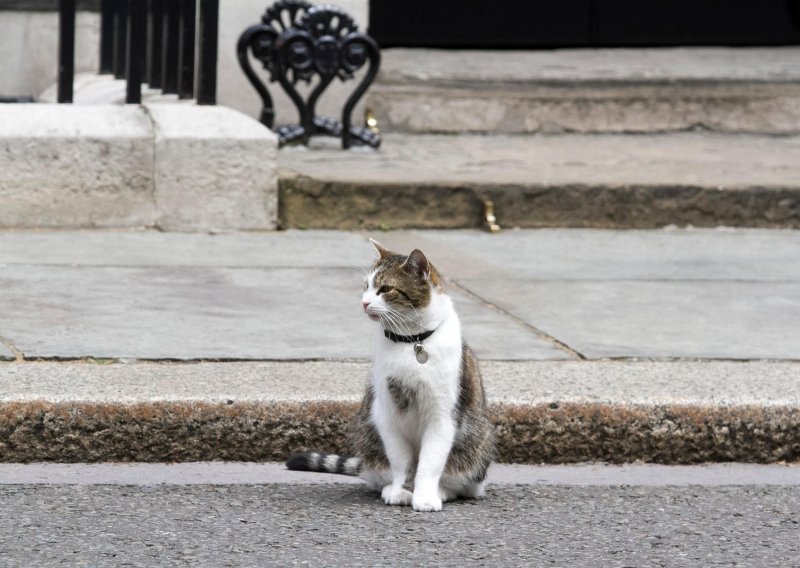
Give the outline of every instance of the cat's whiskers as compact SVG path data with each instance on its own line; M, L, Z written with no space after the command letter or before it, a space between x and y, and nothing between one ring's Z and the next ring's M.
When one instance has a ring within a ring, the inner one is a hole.
M416 319L409 318L407 315L390 307L386 307L384 312L388 315L387 319L393 324L397 331L404 335L414 335L424 330L422 328L422 322L418 312L415 309Z
M378 315L384 325L384 328L394 328L395 331L405 335L412 335L410 326L405 315L389 307L382 307Z
M387 309L388 310L382 312L379 316L385 329L388 328L401 333L408 333L408 326L404 324L399 315Z
M413 324L419 333L425 331L422 317L419 311L413 306L411 306L414 312L414 318L412 318L408 315L402 314L403 320L409 322L409 328ZM409 335L413 335L410 332ZM399 314L401 312L396 312Z

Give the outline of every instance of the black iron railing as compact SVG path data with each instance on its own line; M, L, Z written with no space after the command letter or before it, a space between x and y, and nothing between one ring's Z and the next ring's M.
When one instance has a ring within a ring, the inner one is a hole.
M272 98L266 85L259 77L251 63L251 58L260 64L268 74L269 81L278 82L297 108L299 123L280 127L276 131L280 144L307 144L312 136L325 135L341 137L344 149L354 145L380 146L381 136L374 126L352 126L352 113L355 106L376 77L380 63L380 48L373 39L359 30L353 18L340 9L330 5L314 5L306 0L278 0L262 14L261 22L247 28L240 37L237 46L238 59L246 76L262 99L261 122L270 128L274 126L275 115ZM317 115L316 106L320 98L334 80L351 81L353 88L344 105L340 120ZM311 85L313 80L314 84L305 98L297 88L299 81ZM356 79L356 73L364 69L363 77Z
M216 104L216 77L219 0L101 0L100 51L100 74L112 74L117 78L126 80L126 103L141 103L141 88L143 84L183 98L196 98L198 104ZM76 0L60 0L59 10L60 18L58 90L58 102L68 103L73 101L75 22Z

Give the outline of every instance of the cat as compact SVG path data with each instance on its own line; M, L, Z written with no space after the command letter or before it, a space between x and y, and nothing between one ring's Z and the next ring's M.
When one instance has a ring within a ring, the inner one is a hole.
M495 455L495 438L477 360L462 338L460 323L451 299L445 292L441 276L419 249L406 256L394 253L370 239L379 256L366 279L362 296L362 306L366 316L377 323L373 343L374 360L370 383L353 423L350 442L355 458L312 451L300 454L287 461L288 469L360 475L380 494L387 505L411 505L415 511L440 511L443 502L457 498L476 498L483 495L487 471Z

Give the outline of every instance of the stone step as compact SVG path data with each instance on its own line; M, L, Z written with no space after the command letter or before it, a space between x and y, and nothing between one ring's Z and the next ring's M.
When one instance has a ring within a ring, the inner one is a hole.
M367 380L370 363L333 361L220 363L99 363L88 361L0 363L0 462L83 462L116 461L165 462L218 460L281 461L300 449L313 449L347 453L346 427L357 407ZM800 460L800 400L797 389L800 365L796 362L678 362L494 361L481 364L499 441L498 461L518 463L630 462L639 461L671 464L729 461L769 463Z
M316 139L309 148L285 148L279 152L280 224L284 227L342 229L373 228L472 228L484 225L484 202L491 199L501 227L653 228L672 225L689 226L800 227L800 137L710 133L680 133L637 135L608 134L512 135L448 135L387 133L380 150L360 149L344 152L332 142Z
M436 133L479 132L526 133L597 132L663 132L697 130L746 133L800 134L800 47L771 48L687 48L508 51L472 50L388 49L383 51L381 72L368 97L367 106L374 111L384 132L432 132Z
M275 229L277 202L275 171L277 137L258 122L227 107L157 102L140 105L64 105L43 103L0 105L0 228L155 228L172 231L264 230Z

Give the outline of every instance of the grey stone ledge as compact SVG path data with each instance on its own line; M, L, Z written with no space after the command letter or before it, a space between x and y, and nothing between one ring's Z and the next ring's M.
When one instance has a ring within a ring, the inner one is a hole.
M19 401L82 402L125 404L171 401L214 403L231 401L244 402L358 402L362 396L369 377L370 363L366 361L292 361L288 362L174 363L124 363L107 364L88 362L33 362L0 364L0 403ZM481 363L489 401L501 404L539 405L552 403L605 404L630 406L688 405L712 407L757 406L779 406L800 407L800 362L777 362L677 361L673 362L565 361L492 361Z

